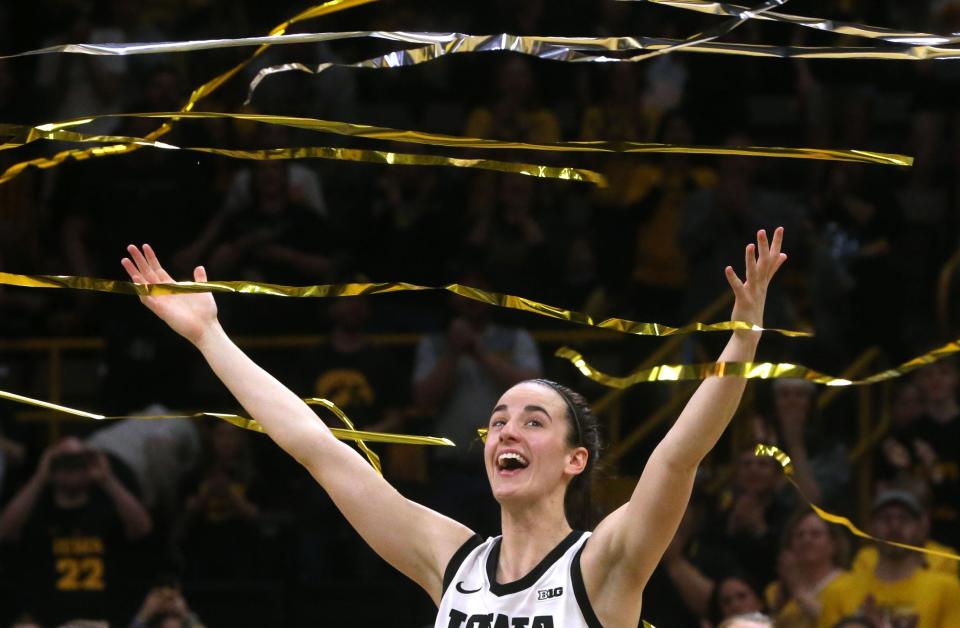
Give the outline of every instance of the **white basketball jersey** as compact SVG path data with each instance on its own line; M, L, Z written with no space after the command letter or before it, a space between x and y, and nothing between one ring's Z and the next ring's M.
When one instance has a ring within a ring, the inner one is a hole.
M473 537L455 553L445 571L442 596L434 628L602 628L587 598L580 567L580 555L590 532L573 531L528 574L515 582L500 584L495 581L500 550L501 536L484 540L479 536Z

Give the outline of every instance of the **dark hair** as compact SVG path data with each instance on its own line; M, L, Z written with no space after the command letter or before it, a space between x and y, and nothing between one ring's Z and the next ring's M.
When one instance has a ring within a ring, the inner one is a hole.
M567 419L569 424L568 443L571 447L584 447L588 453L587 463L583 471L572 479L567 488L564 500L565 515L570 526L575 529L589 530L595 521L592 503L592 485L596 463L600 453L601 446L598 421L583 396L569 388L551 380L543 379L533 379L527 381L545 386L555 391L565 402L567 409Z
M862 628L865 626L871 628L875 628L876 624L870 619L862 615L856 615L852 616L848 616L843 618L832 627L835 628Z
M732 580L738 580L747 586L753 593L765 610L766 604L763 594L763 589L760 583L750 574L738 568L734 568L733 570L716 579L708 600L708 617L713 624L719 624L727 617L723 617L721 606L720 591L723 585Z

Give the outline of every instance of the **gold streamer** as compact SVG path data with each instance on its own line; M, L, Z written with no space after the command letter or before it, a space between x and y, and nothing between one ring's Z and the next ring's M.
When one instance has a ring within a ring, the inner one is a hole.
M843 526L853 534L860 538L921 553L957 561L960 561L960 555L949 552L880 539L862 531L851 521L845 517L828 512L815 504L805 495L800 487L793 479L794 470L790 457L784 452L773 445L757 444L755 450L755 456L773 457L780 465L787 479L791 482L802 498L820 518L829 523Z
M73 149L60 152L49 158L14 164L0 177L0 185L18 175L30 165L45 168L56 167L68 159L84 160L88 158L129 153L139 148L139 144L122 144L114 146L86 149ZM330 0L309 8L271 29L269 36L283 35L289 27L296 23L378 1L379 0ZM271 44L263 44L249 57L235 66L194 89L181 111L185 112L192 111L198 102L216 91L227 81L247 66L269 48ZM166 122L146 136L146 140L154 141L171 131L172 122Z
M747 17L798 26L841 35L853 36L899 44L928 47L933 46L950 45L960 43L960 34L940 35L920 32L900 31L891 28L844 22L836 20L787 14L771 11L764 12ZM647 2L685 10L719 16L741 16L750 12L749 8L740 5L710 0L621 0L630 1Z
M555 42L563 39L534 36L520 36L504 33L496 35L475 35L459 34L443 37L441 41L414 48L389 53L354 63L322 63L315 67L300 63L284 63L261 69L248 86L247 104L262 80L271 75L291 71L297 71L317 75L332 67L378 69L409 67L433 61L449 55L497 51L509 51L546 60L574 63L633 63L646 60L653 56L674 52L690 52L767 58L820 60L829 59L862 60L875 59L913 61L940 59L954 59L960 57L959 49L924 45L916 46L851 47L811 47L726 43L713 42L714 37L695 36L686 40L662 38L597 38L584 45L583 40L568 38L561 44ZM614 57L580 50L606 49L617 51L642 50L640 54L624 57Z
M790 337L808 337L813 335L808 332L758 327L742 321L728 321L708 324L697 322L678 328L656 323L639 322L616 318L597 320L585 313L565 309L517 296L488 291L455 283L442 286L425 286L403 282L381 283L352 283L292 286L242 281L219 281L142 284L88 277L53 275L23 275L0 272L0 284L29 288L71 289L140 296L177 294L202 292L252 294L298 298L344 297L414 291L431 291L444 290L462 297L498 307L526 312L558 320L630 334L662 337L688 333L737 330L770 331Z
M478 36L459 34L452 34L417 50L394 53L351 64L323 63L315 71L300 63L283 64L260 70L249 85L246 103L250 102L258 85L265 77L275 73L297 70L317 75L331 67L370 68L379 69L412 65L434 60L447 54L492 51L513 51L553 60L572 62L597 60L575 51L587 49L628 50L645 49L656 40L648 38L588 38L566 39L531 36L523 37L503 33L495 36ZM741 12L730 20L711 29L630 58L634 62L679 50L686 47L709 42L731 32L753 17L784 4L788 0L768 0L754 10ZM608 59L612 61L624 61L621 59Z
M100 135L87 135L64 130L46 131L31 129L27 137L28 141L39 139L85 142L125 142L91 149L93 157L126 152L125 145L137 145L169 150L176 150L217 155L237 159L260 160L280 160L314 158L393 165L458 167L507 172L543 178L549 178L591 183L604 188L608 183L602 174L590 170L484 159L466 159L435 155L416 154L346 148L322 147L317 146L252 150L239 150L204 147L181 147L158 141L126 136ZM56 165L45 157L17 163L0 176L0 184L16 176L25 169L31 166L46 168ZM0 150L6 150L24 144L13 141L0 145ZM66 155L78 159L84 159L80 154Z
M144 113L114 114L49 123L36 126L0 125L0 134L7 137L0 150L19 147L41 139L71 141L112 141L110 136L92 136L71 132L71 128L104 118L233 119L374 140L386 140L423 145L473 149L502 149L561 152L620 153L675 153L774 157L856 162L895 166L912 166L913 158L906 155L859 150L776 147L729 147L662 144L656 143L596 141L572 141L541 144L503 141L389 128L344 122L285 116L257 114L206 112L152 112ZM12 166L0 177L0 183L12 178L29 165L45 168L61 163L55 159L40 158ZM154 142L148 138L123 138L124 141ZM162 148L174 148L167 144L155 144ZM113 150L109 145L100 150Z
M320 398L306 398L302 400L309 405L324 407L336 416L347 428L328 428L336 438L355 442L378 473L382 474L379 456L367 446L364 441L397 444L433 446L455 446L453 442L445 438L386 433L357 430L352 422L341 409L328 400ZM109 416L93 413L29 397L6 391L0 390L0 398L17 403L38 407L57 412L94 420L120 420L129 419L146 420L169 419L193 419L205 417L218 418L241 428L265 434L264 428L254 419L232 414L209 412L199 412L187 414L137 415Z
M960 351L960 341L952 341L931 351L911 359L894 368L888 369L858 380L849 380L828 375L800 365L790 363L748 362L718 362L691 364L660 365L635 371L627 376L621 377L605 374L587 363L580 353L568 347L562 347L555 352L555 356L567 360L585 376L598 383L612 388L625 389L644 382L704 380L709 377L741 377L747 379L771 379L788 378L801 379L828 386L857 386L870 385L899 377L909 372Z

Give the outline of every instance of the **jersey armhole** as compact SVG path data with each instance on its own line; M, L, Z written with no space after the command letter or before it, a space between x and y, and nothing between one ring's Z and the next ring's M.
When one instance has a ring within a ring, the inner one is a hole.
M582 574L581 565L581 555L586 544L585 541L576 553L571 563L571 578L575 598L588 628L603 628L593 609L588 597Z
M475 534L465 542L453 555L447 565L444 572L442 587L441 596L445 593L460 567L470 552L483 543L484 539L479 534Z

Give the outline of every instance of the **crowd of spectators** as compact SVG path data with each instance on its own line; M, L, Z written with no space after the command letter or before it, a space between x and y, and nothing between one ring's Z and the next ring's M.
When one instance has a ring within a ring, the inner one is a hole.
M211 278L299 284L363 281L459 284L514 294L593 315L677 324L689 321L727 290L722 268L737 262L757 229L785 225L789 262L769 294L767 325L816 331L812 340L764 336L760 359L797 362L835 374L873 345L889 366L942 344L958 326L950 311L938 327L934 297L938 273L956 249L960 232L960 67L954 62L870 62L758 60L677 53L638 63L564 64L508 54L463 55L407 69L371 71L334 68L317 77L287 74L266 78L249 106L241 104L256 69L281 62L353 62L397 47L356 38L332 44L272 47L195 109L293 115L513 141L606 140L681 144L803 146L908 153L917 159L911 170L841 162L704 156L498 152L497 158L594 169L609 179L607 187L467 169L371 165L318 160L252 161L150 148L27 171L0 186L0 271L118 278L125 244L150 242L178 278L204 263ZM0 406L0 625L52 627L81 618L134 626L379 625L387 607L394 626L432 626L430 602L368 550L309 476L265 438L217 421L129 420L106 425L72 421L52 440L44 422L23 420L20 406ZM649 585L643 616L662 628L763 625L762 612L786 628L929 628L960 625L958 563L935 554L960 549L960 369L948 358L894 382L886 406L890 424L851 465L857 438L852 395L821 413L814 384L784 380L755 387L736 422L749 441L775 444L792 454L795 488L776 463L745 448L711 458L677 535ZM456 450L380 447L386 476L407 495L491 535L500 525L474 439L501 391L519 380L548 375L598 398L601 393L533 340L538 332L571 327L542 317L509 313L443 293L413 293L325 301L244 297L218 299L225 328L242 336L322 335L322 344L283 349L262 342L250 350L299 395L331 398L363 429L443 435L457 441ZM231 401L196 357L130 298L3 287L0 291L0 342L30 337L94 336L105 348L66 381L63 401L118 415L233 409ZM36 124L89 115L177 111L196 87L248 57L253 49L223 49L199 53L116 57L58 54L0 60L0 124ZM179 40L261 35L310 3L201 0L37 0L0 6L0 55L57 44ZM397 0L375 3L299 24L299 31L390 30L585 36L634 35L687 37L719 19L637 1L436 3ZM320 145L427 153L434 149L224 120L178 121L162 140L177 146L248 149ZM960 2L796 1L793 12L937 33L960 31ZM929 548L928 555L853 538L811 513L802 496L851 517L864 472L871 495L865 528L880 539ZM860 46L860 40L750 21L726 37L727 41ZM46 383L25 353L0 353L0 389L43 397ZM594 355L610 370L627 372L655 345L626 339L597 346ZM77 129L87 133L146 136L161 120L109 117ZM653 385L624 395L623 433L667 395ZM37 142L0 153L0 168L71 146ZM684 345L689 359L713 353L717 339L700 334ZM417 344L375 342L383 333L420 335ZM640 470L643 456L623 459L624 476Z

